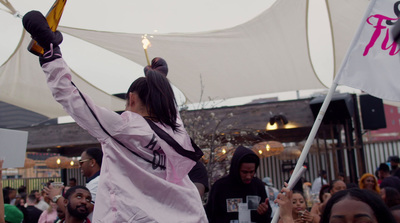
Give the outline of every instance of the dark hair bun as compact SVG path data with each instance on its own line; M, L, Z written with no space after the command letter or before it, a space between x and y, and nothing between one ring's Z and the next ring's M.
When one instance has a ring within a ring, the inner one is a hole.
M167 76L168 72L168 66L165 60L159 57L156 57L152 59L151 66L147 66L143 69L146 77L149 70L153 70L157 71L166 76Z

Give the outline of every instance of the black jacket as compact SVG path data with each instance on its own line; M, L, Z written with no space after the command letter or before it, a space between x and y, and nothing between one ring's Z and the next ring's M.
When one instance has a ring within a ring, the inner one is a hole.
M265 201L267 195L262 181L256 177L253 178L250 184L244 184L241 179L239 172L241 161L245 156L254 156L257 158L256 169L257 170L259 163L259 159L253 151L247 148L240 146L236 150L232 158L229 175L223 177L215 182L210 191L208 201L205 207L208 219L210 223L228 223L232 220L238 220L239 216L238 207L238 203L247 203L247 209L250 206L257 208L258 204ZM269 208L267 213L263 215L259 215L256 210L250 210L252 222L270 222L271 208L268 203ZM257 203L252 205L255 200ZM251 196L248 201L248 196Z

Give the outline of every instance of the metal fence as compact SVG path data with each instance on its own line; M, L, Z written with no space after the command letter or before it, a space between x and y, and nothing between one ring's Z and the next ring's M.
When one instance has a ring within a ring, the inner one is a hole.
M17 178L4 179L2 180L3 188L6 187L10 187L16 189L17 189L21 186L26 186L26 191L28 194L33 190L37 190L41 191L43 187L43 184L49 182L49 181L60 182L64 182L64 186L69 184L69 179L74 177L77 181L77 185L81 185L85 186L86 184L85 179L82 175L80 171L80 169L66 169L62 177L51 177L25 178L21 178L15 179Z
M388 157L395 155L400 156L400 141L388 141L384 142L364 143L364 159L360 160L356 158L356 163L361 162L365 164L366 172L374 174L380 163L385 163ZM289 179L291 173L283 170L283 166L292 165L296 165L296 160L290 160L286 161L280 160L275 156L262 159L257 174L257 176L261 179L267 176L271 178L276 188L280 188L283 186L283 182ZM331 166L335 161L335 156L334 151L330 150L319 154L311 153L308 155L305 161L308 165L308 169L303 177L308 181L311 182L318 176L319 171L323 169L328 172L328 181L335 179L337 175L337 171ZM65 177L34 178L16 179L3 179L3 188L8 186L16 189L21 186L26 185L28 194L32 190L41 190L43 187L42 183L46 183L50 180L57 181L64 181L67 186L69 178L76 177L78 185L85 185L84 178L80 172L80 169L68 169L65 173ZM343 167L345 175L349 175L350 164L347 151L346 149L342 149L343 159ZM357 168L357 172L359 172L358 165Z
M389 156L400 156L400 141L387 141L385 142L364 143L364 159L355 158L356 164L360 162L365 165L366 171L368 173L374 174L380 163L386 163ZM330 150L320 154L316 154L310 153L307 157L305 161L308 165L308 169L304 176L306 180L312 183L314 179L318 177L319 170L325 169L328 173L328 182L337 178L337 170L334 169L332 164L335 162L335 151ZM267 176L271 178L276 188L280 188L283 186L283 182L290 178L290 173L282 170L282 166L291 163L295 166L296 160L284 161L280 160L274 156L261 159L259 170L258 168L257 176L261 179ZM345 176L349 176L350 166L351 164L349 160L347 149L342 149L343 159L343 168ZM358 165L354 167L360 175L356 178L362 177Z
M10 179L4 179L2 180L3 188L6 187L10 187L16 189L17 189L21 186L26 186L26 191L28 194L33 190L37 190L41 191L43 187L43 183L46 183L50 181L51 180L55 182L61 181L61 178L59 177L50 177L46 178L30 178Z

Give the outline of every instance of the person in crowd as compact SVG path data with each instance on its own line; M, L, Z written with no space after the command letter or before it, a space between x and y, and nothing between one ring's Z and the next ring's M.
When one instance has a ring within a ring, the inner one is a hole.
M24 195L26 196L20 198L18 202L15 206L21 210L22 211L24 211L25 208L27 195Z
M100 179L100 172L102 163L103 153L101 149L95 148L90 148L81 153L81 160L79 160L79 165L83 176L86 177L86 186L89 190L91 193L92 199L95 203L98 188L98 184Z
M378 195L372 191L359 189L360 188L353 188L349 189L343 190L334 194L327 204L326 209L323 214L320 221L322 223L352 222L386 223L396 223L396 221L390 210L386 206ZM281 211L280 214L283 223L294 223L292 215L288 215L289 211L292 210L292 205L287 201L290 199L291 193L284 189L278 196L277 202L279 203Z
M331 197L336 193L340 191L345 190L347 189L347 185L341 180L335 179L337 180L333 180L329 185L329 193L324 195L324 201L320 204L319 208L320 213L323 213L328 202Z
M341 172L339 172L338 175L337 179L341 180L346 183L347 183L347 181L345 173Z
M333 180L330 184L329 191L331 195L332 195L339 191L347 189L346 183L341 180L336 179L338 180Z
M397 223L400 223L400 205L397 205L392 207L391 206L390 210L395 219Z
M397 205L400 205L400 192L395 189L396 188L390 187L385 187L381 189L380 193L381 197L386 205L390 208Z
M36 194L29 194L27 197L27 206L24 210L24 223L37 223L43 211L39 209L35 206L37 199L35 195Z
M21 203L23 208L24 205L26 200L27 195L26 190L26 186L22 185L21 185L17 190L18 193L16 198L15 205L19 208L21 207ZM22 198L22 202L21 200Z
M311 213L307 210L305 198L304 198L303 194L297 191L293 190L292 193L292 214L293 220L297 223L319 223L319 217ZM284 222L283 221L283 220L279 222L280 223Z
M46 202L44 198L39 191L40 190L33 190L32 189L31 194L34 194L36 198L35 205L35 207L41 210L42 211L44 211L49 208L49 204Z
M65 210L58 206L57 207L56 209L57 213L57 219L53 222L56 223L63 223L65 219Z
M243 146L239 146L235 151L231 160L230 171L228 175L217 180L210 189L208 200L205 206L206 213L210 223L227 223L236 221L241 222L269 222L271 215L271 208L269 204L263 182L259 178L255 177L256 171L260 162L259 157L251 150Z
M327 223L332 222L360 222L383 223L394 223L396 222L393 216L390 211L383 202L383 200L374 192L368 190L364 190L357 188L351 188L353 189L343 190L336 193L330 198L328 202L321 218L321 222Z
M9 204L14 205L16 205L16 201L17 191L15 188L10 187L6 187L6 189L8 192L8 196Z
M60 219L64 219L61 223L88 223L92 222L88 218L89 214L93 212L93 205L89 189L83 186L77 186L69 188L62 196L63 188L53 188L52 186L44 188L50 197L54 197L53 202L57 204L58 207L57 214Z
M102 162L103 154L102 150L98 148L89 148L84 151L83 151L81 155L81 159L79 161L79 165L83 176L86 177L86 186L89 190L91 192L92 200L95 204L98 187L98 184L100 179L100 175ZM91 220L93 220L93 213L90 213L89 217L87 217ZM66 191L69 188L65 188Z
M399 156L389 156L388 160L387 161L389 164L390 162L390 169L391 167L390 174L393 176L395 176L397 171L399 168L400 159ZM398 174L397 176L399 176Z
M6 204L4 204L4 215L1 217L5 219L4 220L3 222L10 223L18 223L27 222L22 220L24 220L24 216L23 212L14 205Z
M13 223L21 223L23 220L24 215L23 215L22 211L17 208L16 206L4 203L4 194L2 193L0 193L0 222ZM2 188L2 171L0 171L0 188ZM0 170L2 169L4 161L3 159L0 159Z
M73 177L69 179L69 186L72 187L77 186L77 182L76 178Z
M303 183L307 182L306 181L304 177L301 177L293 187L292 189L293 191L297 191L303 194L304 192L303 187ZM291 167L290 171L289 171L291 176L292 175L295 168L293 167ZM290 179L286 179L285 182L288 183Z
M385 163L381 163L378 168L378 183L380 184L384 178L391 176L389 166Z
M17 190L19 195L21 195L22 198L23 195L21 194L25 194L26 196L27 190L25 185L21 185Z
M311 193L314 194L318 194L322 186L322 185L327 184L327 180L326 182L327 176L327 172L325 170L321 170L319 176L316 178L314 180L312 184Z
M359 180L359 188L362 189L370 190L378 194L380 194L380 190L377 179L376 178L373 174L370 173L366 173L362 175L362 176Z
M194 183L198 190L201 198L203 199L204 198L204 194L208 192L209 190L208 175L207 170L203 163L201 161L197 161L196 164L191 170L188 175L189 175L190 180Z
M9 194L9 190L6 188L2 188L3 199L3 203L6 204L10 204Z
M277 188L273 187L273 183L271 178L270 177L266 177L262 179L262 180L264 184L267 195L272 212L271 213L271 217L273 217L275 213L276 209L277 211L278 206L274 201L277 197L278 193L279 195L279 191Z
M326 185L322 185L321 189L318 196L319 200L319 202L315 202L312 207L310 211L310 212L314 217L314 218L319 220L322 214L322 209L321 205L323 204L326 205L327 201L331 196L330 191L329 193L330 185L328 184L324 184Z
M50 202L49 208L47 210L43 211L39 218L38 223L54 223L54 222L57 218L57 204Z
M96 105L89 96L79 91L78 87L71 82L72 73L63 58L59 46L62 40L62 33L54 32L50 29L44 16L39 11L30 11L22 18L24 27L37 42L44 48L45 52L39 59L40 64L45 74L48 85L55 99L78 124L100 141L104 155L96 198L102 201L95 204L93 222L134 222L138 221L147 222L162 222L167 219L171 222L206 222L207 219L200 196L193 196L199 192L187 175L201 155L201 150L193 146L180 118L172 88L167 78L168 68L166 61L158 57L153 59L150 65L144 68L145 75L135 80L127 90L125 111L120 114ZM171 146L155 132L152 128L162 130L184 148L183 151Z
M390 187L394 188L400 192L400 180L399 178L394 176L389 176L391 177L387 177L383 179L380 185L381 190L382 189L386 187Z

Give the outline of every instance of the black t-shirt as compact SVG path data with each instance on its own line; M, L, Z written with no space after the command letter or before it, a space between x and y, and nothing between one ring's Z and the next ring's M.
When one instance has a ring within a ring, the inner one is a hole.
M190 179L193 183L200 183L204 185L205 187L205 192L207 192L209 191L208 180L208 176L207 171L203 163L199 161L198 160L196 164L188 174Z
M39 219L42 212L41 210L33 206L29 206L25 208L23 212L24 216L24 218L23 222L26 223L37 223Z

